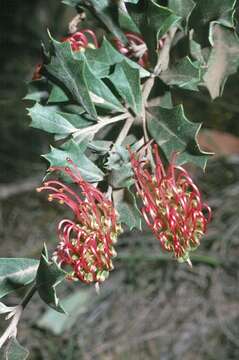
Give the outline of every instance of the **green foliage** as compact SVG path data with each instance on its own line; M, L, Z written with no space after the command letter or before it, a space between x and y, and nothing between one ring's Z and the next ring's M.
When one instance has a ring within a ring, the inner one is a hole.
M36 276L36 274L39 263L37 260L32 259L10 258L0 258L0 298L1 298L8 294L33 282Z
M83 9L89 19L89 27L94 26L103 33L99 48L87 48L83 51L73 51L69 42L60 43L50 38L50 56L43 68L43 78L30 84L29 93L26 98L37 102L28 112L32 119L31 126L53 134L55 140L60 142L51 147L51 152L43 156L49 161L51 166L66 166L66 158L71 158L77 165L84 179L96 183L104 181L104 186L111 185L114 191L122 189L122 194L118 206L121 221L131 228L139 226L137 207L134 199L128 189L133 185L132 171L128 153L122 142L114 146L115 136L119 132L118 119L122 122L122 127L126 121L127 113L136 120L132 123L133 132L141 124L145 113L146 119L146 131L157 142L169 162L173 152L180 152L178 163L192 162L204 169L209 155L201 151L197 141L197 135L201 125L190 122L185 116L182 106L174 107L172 92L174 88L198 92L201 86L206 86L213 99L221 94L228 77L237 71L239 42L233 28L234 1L214 1L196 2L192 0L168 1L168 7L156 0L126 1L119 7L116 2L108 0L101 1L65 0L65 4ZM144 68L138 64L134 56L130 58L120 53L113 45L112 38L120 39L124 47L128 46L124 31L130 31L141 35L148 48L150 67ZM155 81L149 95L155 96L160 90L160 104L151 108L145 108L144 84L150 81L156 62L158 67L156 75L160 80ZM158 51L158 42L163 37L170 42L168 53L164 54L165 49ZM177 32L171 40L168 34L175 34L175 28ZM140 141L139 132L134 141Z
M102 171L91 161L83 154L87 146L87 142L83 141L78 145L74 140L70 140L63 145L62 145L60 149L52 147L50 153L44 156L50 163L51 166L66 166L67 162L67 158L69 158L76 163L80 171L82 176L86 181L91 182L97 182L102 180L104 175Z
M133 110L136 115L140 114L142 110L142 101L140 85L140 78L138 69L133 69L126 61L122 61L122 62L116 65L114 72L109 78L114 85L118 92L125 102L127 106Z
M56 288L63 280L66 276L66 272L60 269L53 261L49 260L47 249L45 245L44 246L41 257L39 266L36 277L36 285L38 293L41 298L44 302L55 310L59 312L64 313L65 312L57 296L56 292Z
M179 153L177 160L178 164L183 164L187 162L192 162L201 167L205 168L208 158L208 154L201 152L196 140L196 137L200 129L200 125L190 122L185 116L182 105L169 109L160 107L152 109L152 118L149 123L149 130L151 135L155 140L163 151L169 162L173 153L176 149Z

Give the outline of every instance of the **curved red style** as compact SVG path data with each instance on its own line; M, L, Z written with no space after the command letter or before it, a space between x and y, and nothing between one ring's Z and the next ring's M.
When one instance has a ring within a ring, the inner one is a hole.
M118 236L121 232L121 227L117 222L117 214L112 202L105 197L101 192L92 185L84 181L76 165L69 159L68 161L71 167L53 167L49 169L51 172L58 171L62 171L72 179L79 191L77 192L68 185L56 180L50 180L46 182L37 190L38 192L45 191L49 192L48 201L56 200L61 204L65 204L73 211L74 219L63 219L58 225L58 230L59 244L52 257L60 267L71 269L68 278L74 280L80 280L85 283L102 283L109 275L109 273L113 268L112 258L116 256L116 252L114 248Z
M145 68L149 66L149 59L147 47L144 40L141 36L141 35L131 32L126 32L125 35L128 40L129 44L127 46L122 43L119 39L115 38L114 41L116 47L119 52L128 57L137 59L138 64Z
M136 153L130 153L132 167L134 172L135 182L138 194L142 200L143 204L141 211L144 218L147 224L160 242L163 249L174 254L179 261L186 261L190 263L189 253L194 250L200 245L200 241L206 230L207 225L211 218L211 211L210 207L202 202L201 193L186 170L180 166L175 165L175 154L167 170L165 170L159 155L158 147L155 143L153 149L155 168L147 169L148 163L138 160ZM208 215L203 214L205 210Z

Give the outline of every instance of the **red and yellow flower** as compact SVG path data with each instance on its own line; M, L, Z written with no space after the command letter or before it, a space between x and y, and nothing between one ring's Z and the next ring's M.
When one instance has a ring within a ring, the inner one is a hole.
M211 209L202 200L201 193L186 170L182 167L175 164L176 156L175 154L167 170L165 170L159 155L157 144L153 146L153 151L155 166L148 167L148 162L141 161L135 153L130 153L132 168L133 168L136 187L143 204L141 211L144 218L147 224L160 242L163 249L174 254L175 258L181 261L186 261L190 263L189 254L199 246L201 238L206 231L207 225L211 218Z
M87 182L83 179L76 165L69 159L69 167L53 167L49 169L51 172L60 171L68 175L73 181L78 189L78 191L73 190L71 186L64 184L57 180L50 180L46 182L37 191L49 191L48 199L51 201L56 200L61 204L65 204L73 211L74 219L63 219L58 226L58 231L59 243L53 255L54 259L59 266L69 271L69 278L74 280L78 279L87 284L94 283L101 283L109 276L109 272L113 269L112 259L117 255L114 247L118 236L121 232L121 227L117 221L117 213L111 201L107 199L103 193Z

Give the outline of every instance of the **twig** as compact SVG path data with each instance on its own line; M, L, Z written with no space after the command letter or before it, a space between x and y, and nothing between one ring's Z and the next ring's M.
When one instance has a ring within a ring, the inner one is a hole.
M118 145L121 145L126 137L130 129L134 122L135 118L131 117L129 117L126 121L118 137L115 142L114 147Z
M162 72L167 70L169 65L170 55L170 51L172 42L177 31L177 27L174 27L170 29L165 39L164 45L160 52L160 53L157 64L154 70L154 75L157 76Z
M77 142L78 137L81 137L81 135L89 133L93 136L100 130L106 126L107 126L113 123L127 119L129 117L129 113L127 112L124 113L111 118L102 118L104 119L99 118L98 123L94 125L81 129L77 130L73 133L73 137Z
M10 311L6 319L7 320L11 318L12 319L9 325L3 334L0 338L0 348L4 345L7 340L11 338L16 338L17 334L17 329L19 321L25 308L35 293L37 289L35 283L19 305L13 308L13 311L10 307L9 309Z

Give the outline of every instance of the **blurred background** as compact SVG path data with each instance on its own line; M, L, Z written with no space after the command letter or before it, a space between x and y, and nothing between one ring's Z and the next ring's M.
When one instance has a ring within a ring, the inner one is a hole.
M25 312L19 331L19 341L31 351L30 360L72 360L76 359L131 360L137 359L176 360L239 359L239 236L238 208L239 192L239 103L238 73L227 81L224 97L212 103L206 93L189 93L180 91L175 94L176 102L184 102L186 114L192 120L205 122L200 141L204 147L214 151L219 155L210 159L206 174L199 169L192 169L195 177L214 213L213 220L199 250L193 259L194 266L191 270L184 264L180 265L162 255L157 242L146 229L141 233L124 233L119 242L118 257L115 263L116 270L102 288L99 297L94 290L77 283L65 285L60 291L61 296L66 298L65 305L70 314L69 318L47 310L37 295ZM47 27L54 36L59 38L66 34L68 21L74 16L74 11L61 4L59 0L42 0L34 1L0 0L0 7L0 171L0 257L39 257L43 242L47 242L50 249L54 248L56 223L64 210L52 207L34 191L43 177L46 165L39 155L47 152L52 139L42 132L30 128L25 108L30 105L22 100L26 92L26 83L31 79L35 65L41 60L40 43L47 40ZM23 295L19 292L4 299L10 305L15 305ZM4 329L5 323L1 317L0 330Z

